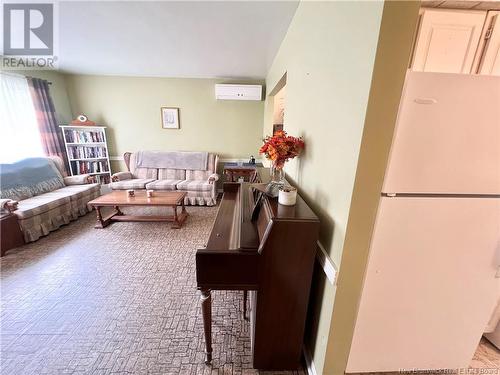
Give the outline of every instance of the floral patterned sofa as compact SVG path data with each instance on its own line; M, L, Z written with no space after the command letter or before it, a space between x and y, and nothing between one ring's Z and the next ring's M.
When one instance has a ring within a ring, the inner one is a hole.
M172 152L140 151L135 153L125 152L124 158L128 171L113 174L110 186L112 190L140 190L144 189L164 191L187 191L184 205L201 205L212 206L216 204L217 192L215 183L219 178L216 169L218 161L218 155L211 153L185 152ZM152 153L155 158L141 166L138 160L142 153ZM198 165L188 163L186 159L200 156L206 159Z
M90 175L83 175L64 177L63 161L57 157L49 157L47 158L30 158L11 164L0 164L0 215L11 213L17 216L18 222L24 237L25 242L32 242L85 214L91 210L86 204L100 195L100 184L93 183Z

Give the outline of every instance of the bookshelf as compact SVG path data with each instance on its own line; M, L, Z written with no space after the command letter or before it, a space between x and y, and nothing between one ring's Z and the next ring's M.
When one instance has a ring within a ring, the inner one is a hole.
M109 151L106 137L105 126L94 126L62 125L60 127L63 134L64 141L72 175L89 174L95 176L97 181L102 184L107 184L111 182L111 171L109 157Z

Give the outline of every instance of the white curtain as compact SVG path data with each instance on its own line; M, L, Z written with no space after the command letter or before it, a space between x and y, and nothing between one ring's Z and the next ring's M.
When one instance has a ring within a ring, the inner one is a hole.
M40 156L44 156L43 150L34 107L27 81L25 77L17 74L0 72L0 136L2 140L0 147L0 163L9 163L29 157Z

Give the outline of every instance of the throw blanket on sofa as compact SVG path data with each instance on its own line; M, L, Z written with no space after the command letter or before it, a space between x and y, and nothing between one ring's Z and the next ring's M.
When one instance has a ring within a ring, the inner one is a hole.
M141 168L164 168L175 169L198 170L207 170L208 166L208 152L192 152L170 151L138 151L136 155L136 167Z
M22 200L61 188L65 186L63 178L57 168L51 160L47 158L28 158L12 164L0 164L0 198L5 199Z

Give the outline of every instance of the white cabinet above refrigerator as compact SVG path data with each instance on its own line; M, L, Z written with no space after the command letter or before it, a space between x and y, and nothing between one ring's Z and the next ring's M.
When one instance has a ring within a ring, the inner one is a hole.
M413 55L412 70L416 71L457 73L470 74L486 15L486 11L457 10L447 9L424 9L421 14L418 35Z

